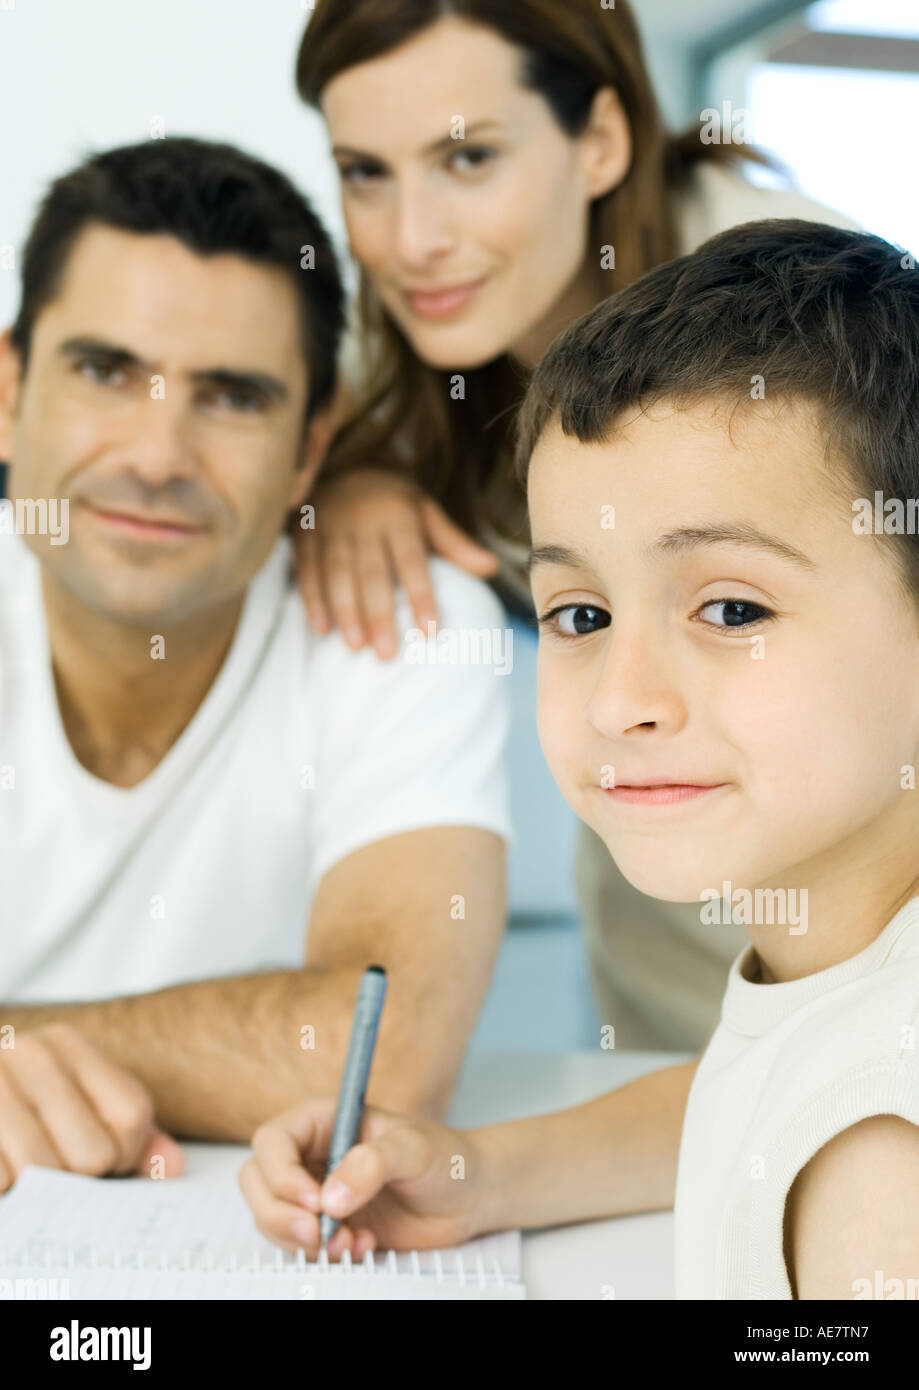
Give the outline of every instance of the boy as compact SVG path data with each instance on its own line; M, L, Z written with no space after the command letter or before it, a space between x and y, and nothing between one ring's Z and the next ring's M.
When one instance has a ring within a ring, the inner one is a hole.
M263 1231L283 1244L316 1249L317 1210L348 1219L329 1249L435 1245L506 1226L540 1226L665 1207L675 1198L677 1296L685 1298L854 1298L877 1279L905 1281L919 1274L919 1072L915 1043L919 1011L919 804L913 791L919 746L919 550L896 502L919 494L919 275L911 258L876 237L794 219L743 224L656 270L593 310L554 342L532 380L520 419L519 462L528 477L534 601L540 618L539 719L542 747L561 790L638 890L669 901L699 900L702 923L734 911L751 940L731 968L720 1024L698 1064L666 1070L563 1113L461 1133L368 1110L360 1142L322 1188L300 1164L321 1158L335 1099L310 1101L262 1128L240 1180ZM450 1154L465 1153L467 1181L450 1180Z

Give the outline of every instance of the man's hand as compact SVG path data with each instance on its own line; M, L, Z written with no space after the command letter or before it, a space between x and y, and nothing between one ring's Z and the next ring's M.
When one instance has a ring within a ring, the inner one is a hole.
M161 1158L160 1174L165 1177L177 1176L184 1170L184 1155L178 1143L155 1127L153 1099L148 1091L136 1077L113 1061L70 1024L54 1023L26 1031L16 1030L14 1047L0 1050L0 1193L7 1191L28 1164L95 1176L133 1174L150 1175L153 1163Z

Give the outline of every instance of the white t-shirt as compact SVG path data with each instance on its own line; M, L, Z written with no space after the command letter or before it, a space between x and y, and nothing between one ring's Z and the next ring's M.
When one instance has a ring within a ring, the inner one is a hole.
M0 1002L78 1001L144 992L184 981L302 965L310 906L318 881L334 863L363 845L406 830L449 824L484 827L510 839L504 751L508 715L506 678L465 646L466 662L409 662L406 646L394 660L380 660L369 647L352 653L338 631L314 635L291 577L291 545L285 536L250 584L230 650L201 707L160 764L138 785L127 790L100 780L77 762L61 722L51 668L38 562L19 535L0 536ZM430 565L443 629L505 629L503 611L488 586L438 557ZM401 633L415 625L401 589L396 612Z
M676 1294L681 1299L791 1299L783 1252L783 1220L787 1194L798 1172L834 1135L875 1114L893 1114L919 1125L919 898L912 898L867 948L840 964L790 983L756 984L744 978L752 963L751 945L732 964L720 1022L700 1062L689 1095L681 1142L675 1206Z

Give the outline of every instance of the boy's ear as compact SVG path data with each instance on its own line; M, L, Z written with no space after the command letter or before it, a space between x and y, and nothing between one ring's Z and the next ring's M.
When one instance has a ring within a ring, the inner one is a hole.
M334 401L313 417L308 426L301 449L301 459L292 479L288 502L289 511L303 503L312 490L331 439L337 419Z
M13 348L11 340L11 329L7 329L4 333L0 334L0 462L12 464L13 428L21 381L21 366L18 352Z

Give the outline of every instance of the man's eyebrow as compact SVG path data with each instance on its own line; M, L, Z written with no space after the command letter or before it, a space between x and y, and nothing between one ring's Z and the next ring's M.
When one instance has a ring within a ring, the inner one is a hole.
M718 524L679 528L661 535L647 547L646 554L650 557L667 554L676 554L708 546L731 544L773 553L785 560L815 572L819 568L812 559L791 544L761 531L750 523L735 524ZM539 564L588 569L592 567L588 557L577 551L561 545L546 545L533 548L528 561L528 574Z
M492 119L484 119L465 126L463 140L448 134L430 143L420 151L425 155L434 154L446 148L460 148L466 139L473 134L489 128L501 129L500 123ZM362 151L349 146L335 145L332 149L332 155L357 157L375 161L384 164L385 160L380 156L368 151Z
M247 389L258 391L274 400L285 400L290 395L288 386L280 379L271 374L253 370L243 370L224 367L214 367L196 370L190 374L192 381L238 390ZM65 341L58 349L60 354L68 357L95 356L104 357L114 364L139 367L151 373L155 371L156 364L142 359L131 350L120 345L89 337L77 337Z
M203 382L232 389L254 389L274 400L280 401L287 399L290 393L288 387L284 382L270 374L256 371L230 369L226 368L212 368L191 372L192 381Z
M144 362L132 351L120 345L91 337L84 336L68 339L59 345L58 352L61 356L74 357L89 355L104 356L114 362L148 367L152 368L153 364Z

